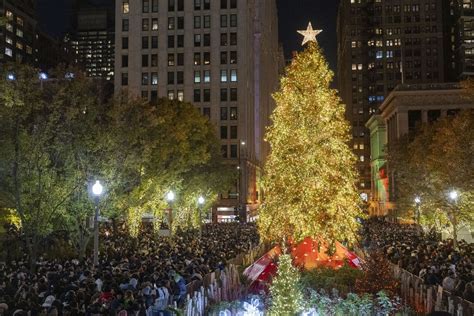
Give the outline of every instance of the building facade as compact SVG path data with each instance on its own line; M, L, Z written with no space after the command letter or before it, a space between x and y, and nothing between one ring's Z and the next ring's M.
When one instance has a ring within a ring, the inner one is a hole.
M116 14L115 88L117 93L124 91L131 95L153 101L163 97L191 102L214 123L221 141L222 154L231 168L239 168L240 177L235 189L222 195L214 213L217 221L231 220L236 214L235 208L239 208L242 216L252 214L261 200L261 192L257 185L263 163L269 151L268 145L264 141L265 127L269 125L269 117L273 107L272 92L276 90L278 83L278 69L281 64L278 40L277 12L275 0L170 0L166 1L150 0L116 0Z
M74 24L74 31L72 35L72 44L73 50L76 56L76 63L81 66L89 77L96 78L102 78L108 80L113 80L114 73L115 45L115 21L114 1L110 0L110 2L100 6L91 4L87 0L76 3L76 20Z
M452 56L453 59L451 67L455 68L457 77L462 78L470 77L474 75L474 0L451 0L451 11L453 27L451 29L452 33L451 37L453 53Z
M443 0L342 0L339 8L338 19L338 81L341 98L346 105L347 118L352 123L353 141L352 145L358 160L358 169L360 173L360 192L369 195L371 191L370 146L370 135L366 126L367 121L375 113L388 95L398 84L437 83L449 81L453 69L449 68L452 48L446 38L450 38L450 2Z
M34 2L29 0L0 0L0 15L4 20L0 27L0 63L11 62L15 62L35 64L37 60L35 42L36 44L36 29L37 21L35 15L35 11Z
M390 168L385 161L388 148L396 143L401 136L408 134L413 134L423 124L430 124L441 118L455 114L460 110L474 108L474 104L459 84L453 83L444 84L427 84L399 85L393 90L380 106L379 113L371 117L366 126L370 129L372 158L370 162L372 170L371 202L369 211L371 215L387 215L395 206L396 199L395 192L395 185Z

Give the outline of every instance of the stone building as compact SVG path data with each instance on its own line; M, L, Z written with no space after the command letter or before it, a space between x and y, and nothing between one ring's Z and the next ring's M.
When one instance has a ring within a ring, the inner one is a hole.
M370 146L371 152L371 197L369 203L369 214L374 215L387 215L395 206L395 185L390 168L386 161L387 150L391 145L395 144L400 137L407 134L413 134L423 124L430 124L443 117L454 115L462 109L474 108L474 104L471 99L467 97L466 93L457 83L448 83L444 84L427 84L399 85L392 91L381 105L377 114L372 116L365 125L370 131L371 142Z

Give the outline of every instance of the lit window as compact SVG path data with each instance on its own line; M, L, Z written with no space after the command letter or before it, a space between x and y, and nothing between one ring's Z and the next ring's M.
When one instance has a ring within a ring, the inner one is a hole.
M237 75L237 71L236 69L232 69L231 72L231 82L237 82L238 80Z
M149 83L149 74L147 73L142 73L142 85L148 85Z
M382 59L383 57L383 51L377 51L376 54L376 58L378 59Z
M231 107L230 110L230 120L237 120L238 118L238 112L237 107Z
M227 70L221 70L221 77L220 75L221 79L221 82L227 82Z
M123 1L122 6L122 10L123 14L128 14L129 12L129 2L127 1Z
M5 50L5 54L11 57L13 56L13 52L11 48L6 47Z
M23 31L22 30L17 28L16 33L17 36L23 38Z
M24 24L23 19L21 17L17 17L17 19L16 20L18 25L23 26Z
M197 52L195 53L194 54L194 65L200 65L201 63L201 53Z
M158 85L158 73L156 72L152 72L151 75L151 84L154 85Z
M203 55L203 61L204 65L210 65L211 60L210 53L211 52L204 52Z
M13 45L13 41L11 37L7 36L6 37L6 43L11 44L9 45Z
M205 70L204 73L204 83L209 83L211 79L210 78L210 70Z
M364 144L360 144L359 147L359 149L364 150Z
M168 93L168 99L170 100L174 100L175 98L175 94L173 90L169 90Z
M152 21L152 30L154 31L158 30L158 20L157 18L153 18Z
M178 90L177 93L177 97L179 101L183 101L184 99L184 91L182 90Z
M200 83L201 81L201 75L200 71L195 71L194 74L194 83Z

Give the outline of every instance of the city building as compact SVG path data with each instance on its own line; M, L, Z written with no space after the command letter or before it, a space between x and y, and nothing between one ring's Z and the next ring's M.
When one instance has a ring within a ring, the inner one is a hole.
M430 124L443 117L455 114L462 109L474 108L474 104L458 83L445 83L443 84L425 84L399 85L393 90L379 107L379 112L371 117L365 126L370 130L371 142L371 159L370 163L372 171L371 184L372 191L369 211L370 215L388 215L395 207L395 185L390 168L386 161L387 150L396 143L399 138L407 134L414 134L422 124Z
M76 57L74 51L67 38L62 40L53 37L42 31L37 31L36 50L36 60L35 65L42 70L46 72L56 67L61 64L65 66L75 65L76 61Z
M35 64L36 60L35 41L36 43L36 29L37 21L35 15L34 1L30 0L0 0L0 17L4 18L0 26L0 64L8 62L15 62Z
M366 124L369 119L378 109L392 90L399 84L440 83L449 81L453 76L454 71L452 62L453 48L450 41L452 29L451 2L444 0L395 0L391 1L379 0L342 0L338 11L338 85L341 97L346 106L347 118L352 125L353 141L351 145L358 160L357 166L360 173L359 189L363 198L368 200L371 191L370 144L370 136Z
M115 20L114 4L113 0L103 5L96 5L86 0L83 0L76 3L76 20L74 24L72 36L72 46L76 56L76 63L83 68L89 77L113 80L114 73L115 43Z
M453 26L451 28L451 39L452 51L453 49L451 67L455 69L457 78L466 78L474 75L474 0L454 0L450 2L452 7L450 13L451 13Z
M232 168L238 168L240 176L234 190L224 193L215 207L214 220L224 221L233 219L238 211L241 216L252 216L262 197L258 184L262 166L269 151L268 145L264 141L265 127L269 125L269 117L274 105L271 94L278 87L278 71L281 64L281 50L278 44L277 10L275 0L222 0L218 1L202 0L185 1L181 0L116 0L115 71L115 87L117 94L124 90L130 95L154 101L163 97L191 102L214 123L221 141L222 154Z

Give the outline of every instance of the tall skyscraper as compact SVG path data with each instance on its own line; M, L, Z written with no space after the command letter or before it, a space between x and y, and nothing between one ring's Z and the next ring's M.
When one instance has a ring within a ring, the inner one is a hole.
M36 27L37 21L35 15L35 11L34 2L30 0L0 0L0 15L4 20L2 26L0 23L0 63L9 62L29 63L34 64L36 61L35 47L36 37Z
M453 59L450 66L456 70L456 75L462 78L470 77L474 75L474 0L452 0L450 13L452 17L453 25L451 28L451 37L453 54L452 55Z
M256 208L262 196L257 184L262 165L269 150L263 139L273 105L271 93L277 89L280 52L278 41L277 10L275 0L169 0L165 1L151 0L116 0L116 15L115 88L117 93L125 89L129 94L153 101L160 97L183 100L192 103L215 124L221 141L222 154L232 168L238 168L240 173L239 181L233 191L223 194L216 208L217 219L224 221L232 218L235 213L234 208L239 207L248 214Z
M98 78L103 78L109 80L113 80L114 63L115 35L114 30L115 24L114 19L115 15L114 8L114 0L110 0L104 4L97 5L87 0L80 0L76 5L76 19L72 36L72 46L77 58L76 62L79 66L83 67L89 77Z
M368 120L378 109L390 92L399 84L439 83L449 81L452 76L452 48L449 42L451 27L451 3L446 0L341 0L338 16L338 79L340 94L346 106L347 118L352 123L353 141L352 145L358 160L358 169L361 175L359 186L364 198L369 198L371 184L370 155L370 135L365 125Z

